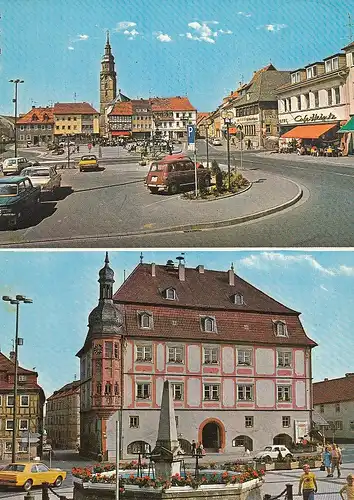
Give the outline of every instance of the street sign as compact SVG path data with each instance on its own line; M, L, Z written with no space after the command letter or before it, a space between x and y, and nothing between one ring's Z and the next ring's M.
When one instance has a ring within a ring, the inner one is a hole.
M38 443L41 436L41 434L27 431L22 431L20 434L22 444L23 443L29 443L27 442L34 443Z
M188 150L194 150L195 148L195 138L196 132L195 125L187 125L187 136Z

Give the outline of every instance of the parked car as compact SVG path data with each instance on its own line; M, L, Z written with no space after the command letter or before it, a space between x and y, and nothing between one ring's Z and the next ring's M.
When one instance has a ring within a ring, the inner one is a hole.
M40 198L40 187L37 186L33 186L31 181L28 177L16 176L17 177L4 178L0 178L0 222L5 222L11 227L17 227L19 222L24 219L30 214L34 212L38 205Z
M213 140L212 144L215 146L221 146L222 144L220 139L217 138Z
M19 174L22 170L24 168L31 166L31 162L24 157L15 157L13 158L9 158L5 159L2 166L2 170L4 175L14 175Z
M288 449L288 448L282 445L270 445L268 446L267 446L261 451L256 454L254 458L257 459L261 459L265 461L265 462L269 462L273 460L275 460L279 457L279 453L280 451L282 458L287 457L292 459L293 455Z
M195 167L194 163L190 158L180 155L172 155L170 156L165 156L162 160L152 162L146 178L146 184L151 193L166 192L170 194L176 194L184 187L193 185L195 181ZM199 163L199 168L197 167L198 180L203 182L204 186L208 187L210 184L211 175L209 169L204 169Z
M33 486L40 486L45 482L57 487L61 486L62 482L66 478L67 472L58 468L49 468L44 464L40 462L34 462L22 461L20 462L10 463L0 470L0 486L15 487L20 487L29 492Z
M97 169L99 168L99 164L96 156L94 155L85 155L83 156L82 156L79 162L79 168L80 172L87 170Z
M22 175L29 177L33 185L41 188L41 192L51 192L53 195L61 186L61 175L57 172L56 167L52 166L31 166L33 167L28 167L22 171Z

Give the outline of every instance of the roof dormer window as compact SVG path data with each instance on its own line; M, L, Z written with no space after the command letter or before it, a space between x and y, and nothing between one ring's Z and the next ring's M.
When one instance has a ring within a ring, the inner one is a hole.
M236 293L232 296L232 300L235 305L244 305L244 298L242 294L240 293Z
M152 329L153 327L153 317L151 313L147 312L139 312L138 315L138 323L140 328L145 329Z
M169 300L176 300L177 296L176 295L176 290L172 287L168 288L164 291L164 297Z
M210 333L216 332L216 321L214 317L210 317L208 316L206 317L202 317L201 320L201 325L202 331Z
M279 337L288 337L288 332L286 323L283 321L274 321L275 331L276 336Z
M34 121L38 120L38 118L36 114L34 113L32 116L32 121Z

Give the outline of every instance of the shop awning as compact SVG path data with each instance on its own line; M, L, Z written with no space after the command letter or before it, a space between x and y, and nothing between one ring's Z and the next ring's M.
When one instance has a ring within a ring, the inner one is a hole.
M112 136L130 136L131 134L130 132L126 131L112 131Z
M237 131L236 127L229 127L229 134L236 134L237 132Z
M281 136L281 138L307 139L317 139L324 134L333 128L337 126L337 124L330 123L332 124L326 124L308 125L298 126L292 129Z
M341 133L343 133L354 132L354 117L351 117L347 123L343 126L342 126L338 132Z

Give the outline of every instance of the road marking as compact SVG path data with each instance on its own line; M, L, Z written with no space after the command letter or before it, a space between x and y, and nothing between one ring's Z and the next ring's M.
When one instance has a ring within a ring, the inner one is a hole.
M346 174L344 173L334 172L326 170L321 170L316 172L314 171L312 172L314 175L323 173L328 174L326 173L339 176L354 177L354 174ZM303 167L295 166L291 164L286 164L282 165L271 165L276 168L278 167L287 168L291 168L303 170L310 172L309 168ZM243 160L244 163L251 163L263 165L262 161L256 160ZM268 166L266 165L263 167L265 168ZM350 165L349 168L353 168ZM237 165L236 168L237 170ZM347 167L342 167L345 168Z
M144 205L144 208L147 208L152 206L158 204L168 201L173 200L173 197L166 197L160 200L147 205Z

